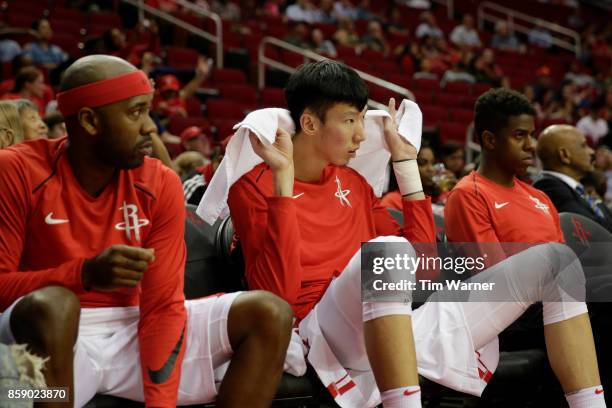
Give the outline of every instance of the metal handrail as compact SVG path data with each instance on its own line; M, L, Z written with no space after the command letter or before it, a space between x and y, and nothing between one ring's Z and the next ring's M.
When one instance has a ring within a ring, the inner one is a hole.
M484 22L489 21L493 23L500 21L506 21L511 29L526 34L535 26L543 27L550 31L552 39L552 43L557 46L575 53L578 58L581 53L581 39L579 33L555 23L538 18L491 2L487 1L480 4L477 11L478 15L478 26L481 31L484 27ZM487 13L487 9L491 11L495 11L504 15L506 17L499 17L490 13ZM565 36L570 38L573 42L567 40L567 39L555 37L554 34ZM521 25L520 21L531 23L532 26Z
M189 10L190 10L204 17L209 18L214 21L216 34L214 37L216 37L215 43L216 47L216 52L217 68L223 68L223 29L222 25L223 25L221 17L216 13L211 12L207 10L200 6L185 0L173 0L178 4Z
M265 56L265 51L266 45L270 44L304 56L304 62L308 62L308 60L320 61L330 59L326 57L311 51L300 48L274 37L264 37L259 45L258 54L258 87L261 91L265 86L265 70L266 66L277 69L290 74L295 73L297 69ZM410 90L356 69L354 69L362 79L366 81L395 92L411 100L415 100L414 94ZM368 105L378 109L385 109L387 104L369 99Z
M138 8L141 19L145 11L161 19L171 23L189 32L190 33L203 38L208 41L216 44L216 68L223 68L223 57L222 36L216 36L197 27L184 21L169 13L159 10L148 5L144 4L143 0L121 0L137 8ZM215 14L219 22L221 21L219 16ZM216 19L211 16L207 16L214 20ZM175 0L179 2L183 0ZM221 29L219 25L217 29Z

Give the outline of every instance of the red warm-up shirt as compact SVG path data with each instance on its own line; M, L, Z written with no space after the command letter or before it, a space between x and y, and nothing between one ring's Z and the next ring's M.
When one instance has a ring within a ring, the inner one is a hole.
M382 235L402 235L414 243L435 243L435 231L430 198L414 201L405 201L403 209L406 227L402 230L382 205L365 179L350 167L326 166L320 181L316 183L308 183L295 180L293 198L274 196L273 173L265 164L261 164L240 178L231 188L228 201L234 226L243 248L245 259L247 280L251 289L263 289L273 292L289 302L298 318L304 318L321 297L333 276L340 274L354 254L360 249L360 244Z
M454 242L495 243L521 243L532 244L550 242L564 242L558 214L553 204L545 193L515 178L513 187L502 186L482 176L475 170L463 177L450 193L445 209L445 220L446 234L449 241ZM491 257L486 264L490 265L501 259Z
M183 195L180 179L157 160L146 158L144 164L136 169L118 171L113 180L98 197L91 197L77 181L66 156L67 139L39 140L22 143L0 151L0 310L4 310L18 298L40 288L52 285L62 285L76 293L83 307L105 307L140 306L138 334L146 406L175 407L187 329L183 290L183 277L185 260ZM135 288L109 292L85 291L81 279L82 263L115 243L155 249L155 260L144 273L141 283ZM150 378L149 370L158 371L176 357L170 376L162 381Z

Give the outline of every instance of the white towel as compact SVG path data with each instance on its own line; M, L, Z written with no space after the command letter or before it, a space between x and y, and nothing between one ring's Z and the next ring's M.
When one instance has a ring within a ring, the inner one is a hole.
M250 130L264 143L271 144L275 141L276 132L279 127L291 134L295 134L295 127L288 110L276 108L268 108L250 112L243 121L233 127L236 131L227 146L225 155L214 175L197 209L197 214L211 225L219 218L229 216L227 200L230 187L243 175L263 161L253 150L248 136ZM369 110L365 117L365 131L366 139L360 146L354 159L347 164L362 175L372 187L376 195L380 196L384 190L385 172L390 156L384 137L383 117L390 117L388 112L381 110ZM417 104L405 99L401 103L396 115L399 135L408 141L419 150L421 145L422 127L422 114Z

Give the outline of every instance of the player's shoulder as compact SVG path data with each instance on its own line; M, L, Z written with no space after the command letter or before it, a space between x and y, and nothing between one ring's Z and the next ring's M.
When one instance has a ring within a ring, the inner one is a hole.
M273 175L271 169L264 163L260 163L244 174L236 181L232 187L234 189L239 189L248 186L257 190L264 194L272 194L273 185L272 180Z
M133 182L136 187L146 191L156 197L160 196L169 189L180 189L182 192L182 184L176 172L166 166L159 160L145 157L143 164L137 168L130 170L132 172Z
M486 190L486 185L484 185L475 171L473 171L461 178L458 182L449 193L449 200L452 196L454 199L461 198L477 197Z
M67 142L65 138L52 140L42 139L22 142L4 149L0 149L0 174L4 177L19 176L24 177L31 183L36 184L43 181L49 177L54 173L57 162L64 152Z
M528 194L537 198L543 201L550 201L548 195L544 192L543 191L528 183L519 180L515 180Z

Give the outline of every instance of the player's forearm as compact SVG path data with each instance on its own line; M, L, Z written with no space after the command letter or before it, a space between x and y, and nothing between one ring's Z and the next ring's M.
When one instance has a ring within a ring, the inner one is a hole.
M4 310L18 298L38 289L49 286L56 285L65 287L76 292L83 290L81 271L84 259L77 259L58 266L59 267L35 271L9 271L0 273L0 311Z
M292 197L293 193L294 181L294 168L292 164L286 168L281 170L277 170L273 172L274 178L275 196L280 197Z

